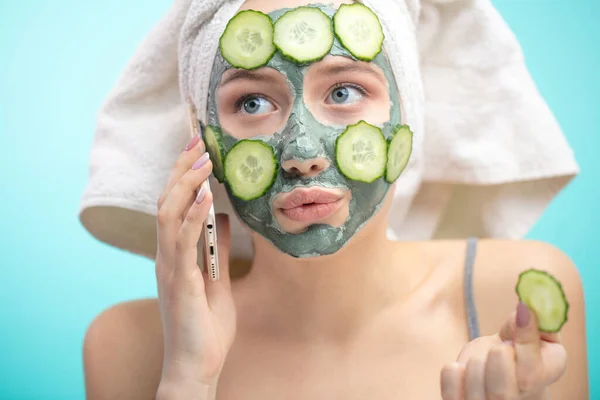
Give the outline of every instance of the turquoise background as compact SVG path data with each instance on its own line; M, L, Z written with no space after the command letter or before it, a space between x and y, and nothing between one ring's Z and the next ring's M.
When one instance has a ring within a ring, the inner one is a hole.
M155 295L154 272L150 261L116 250L98 242L83 230L77 219L78 204L88 173L88 152L92 142L97 110L133 51L152 25L163 15L171 2L164 0L45 1L39 0L5 1L0 2L0 167L2 177L1 194L0 295L0 399L80 399L84 397L81 346L87 324L101 311L112 304L129 299ZM521 40L532 73L541 91L556 114L575 152L583 172L552 204L528 237L552 242L568 253L579 266L586 290L592 399L600 398L600 345L591 334L600 331L600 270L596 268L600 253L598 244L600 217L595 208L599 205L600 151L600 50L600 2L577 0L546 1L496 0L495 4Z

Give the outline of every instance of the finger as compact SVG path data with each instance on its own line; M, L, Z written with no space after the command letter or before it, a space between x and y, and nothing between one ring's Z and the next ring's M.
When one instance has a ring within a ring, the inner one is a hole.
M196 192L201 183L208 179L212 169L212 163L206 159L208 152L199 159L205 158L204 165L198 169L191 169L183 175L181 179L176 183L158 211L157 218L158 223L159 241L158 245L161 252L167 255L173 256L172 252L174 247L175 237L183 222L184 216L188 214L190 205L193 203L196 197Z
M458 362L464 365L466 365L471 358L476 358L482 355L486 355L493 346L498 344L502 341L495 335L493 336L481 336L472 340L463 347L457 358Z
M195 135L187 146L192 145L189 149L184 150L176 161L174 166L170 172L167 182L158 201L158 208L160 208L170 192L175 185L188 170L190 170L195 161L205 152L205 145L199 135Z
M560 378L565 371L567 360L567 354L561 343L561 333L538 332L536 314L524 306L522 311L529 311L529 315L518 315L518 309L514 312L509 320L505 323L500 332L500 337L514 345L516 353L518 387L523 393L535 391L539 387L548 386ZM538 352L531 356L531 345L527 345L528 338L539 346ZM525 322L527 327L519 327ZM519 316L520 324L517 324Z
M557 381L564 373L566 369L568 356L565 347L558 343L542 342L541 347L542 363L544 372L541 385L545 387L550 385Z
M516 373L513 348L507 344L500 344L491 349L488 355L485 366L484 379L485 391L487 398L494 399L512 399L517 397L518 393L516 378Z
M518 305L515 320L515 331L513 340L516 362L516 375L518 387L521 392L529 392L534 390L543 385L543 367L541 355L541 342L537 319L535 314L521 301Z
M167 209L175 211L179 215L183 217L185 210L189 207L196 196L199 187L209 177L212 172L212 168L213 164L209 158L209 153L205 152L200 156L188 171L184 173L171 189L162 205L161 209Z
M510 318L506 320L499 333L500 338L504 341L512 343L517 332L516 319L517 313L515 309ZM555 343L561 343L561 337L560 332L553 333L540 331L538 333L542 341L550 342ZM537 322L533 325L536 326Z
M445 400L464 400L464 388L465 366L457 362L454 363L445 365L442 369L440 379L442 399Z
M466 400L485 400L485 385L484 381L485 375L485 359L473 358L467 361L465 377L465 388Z
M202 273L198 265L198 245L203 229L203 224L206 219L212 203L213 198L208 185L202 185L197 198L188 211L177 235L176 246L176 253L175 274L179 274L188 277L192 277Z

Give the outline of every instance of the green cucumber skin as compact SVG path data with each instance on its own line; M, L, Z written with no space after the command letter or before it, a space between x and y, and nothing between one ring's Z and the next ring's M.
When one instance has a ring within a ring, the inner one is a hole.
M559 287L565 306L564 318L560 325L555 329L547 329L538 326L539 331L547 333L555 333L560 331L564 325L568 320L568 313L570 306L563 288L561 283L551 274L546 271L531 268L520 273L517 284L515 288L515 291L520 301L526 304L531 310L535 312L526 302L522 299L518 289L522 279L524 276L531 273L542 274L546 276L552 280Z
M240 199L245 201L249 201L257 199L265 195L271 188L275 182L279 169L277 166L277 159L274 151L272 147L262 141L258 140L247 139L243 139L234 144L227 154L224 161L224 174L227 185L231 191L234 196ZM235 188L231 184L230 180L228 180L226 175L227 167L227 161L234 148L246 142L259 143L264 146L270 149L272 156L272 161L276 167L271 178L270 182L260 194L252 197L247 197L243 196L236 192Z
M382 30L383 38L378 50L370 57L365 57L357 55L345 44L342 38L337 32L335 28L335 22L337 13L344 7L351 7L356 5L361 6L365 8L376 16L371 9L362 4L358 3L354 3L352 4L342 4L338 9L338 10L332 19L333 27L333 31L335 36L342 46L349 52L358 60L368 62L373 60L382 50L383 46L383 42L385 39L385 35L383 31L381 23L377 17L379 25Z
M350 176L345 172L343 168L340 168L338 160L339 160L340 156L339 154L340 150L339 142L348 131L352 128L362 123L369 125L366 121L362 120L353 125L349 125L336 139L335 145L336 151L335 149L336 162L338 169L342 174L345 177L350 180L359 182L368 183L372 183L384 176L385 172L385 167L383 173L376 177L371 180L367 180L357 179ZM379 128L377 128L384 140L385 142L385 137ZM387 144L386 146L386 157L387 155Z
M213 163L213 174L219 183L225 183L224 163L225 155L225 150L222 141L222 132L219 127L212 125L208 125L205 129L211 129L216 140L218 149L214 149L219 152L216 156L220 161L221 159L221 164L222 170L220 171L215 167L215 163ZM207 147L207 151L211 154L211 150ZM216 155L210 154L211 157L214 157ZM206 138L205 141L206 144Z
M270 61L277 51L276 45L272 52L265 60L262 64L258 64L252 67L245 67L241 65L237 65L228 60L224 55L223 43L222 43L224 35L227 31L228 26L235 21L235 19L239 17L245 13L255 13L263 15L268 18L271 27L271 31L273 32L274 26L273 22L270 17L266 14L259 11L253 10L245 10L238 13L230 20L228 22L219 40L219 48L222 56L232 67L241 69L250 70L254 70L262 67L266 65Z
M384 174L386 182L392 184L401 176L402 172L394 179L388 179L388 171L389 151L393 139L400 130L406 128L410 134L411 138L411 142L410 151L408 157L409 161L413 150L412 141L413 133L408 125L402 125L395 129L393 134L387 139L387 151L388 161L386 161L386 166ZM408 160L407 163L403 169L408 165Z
M293 62L298 65L306 65L311 63L320 61L328 55L332 48L334 43L334 34L332 34L331 44L327 50L323 55L312 59L306 60L300 60L296 58L292 55L287 53L277 45L274 39L273 43L276 49L280 53L283 58ZM277 20L275 25L281 21L286 15L286 14L291 13L298 9L305 8L315 9L319 11L329 19L331 18L319 9L315 7L305 6L301 6L286 12ZM333 31L333 25L332 27L332 33ZM275 37L275 33L273 36Z

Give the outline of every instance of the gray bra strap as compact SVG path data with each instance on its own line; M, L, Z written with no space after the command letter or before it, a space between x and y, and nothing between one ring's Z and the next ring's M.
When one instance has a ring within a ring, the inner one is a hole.
M467 242L467 246L464 276L464 291L466 307L467 321L470 340L472 340L480 336L480 332L477 311L474 300L473 285L473 270L477 248L477 238L469 238Z

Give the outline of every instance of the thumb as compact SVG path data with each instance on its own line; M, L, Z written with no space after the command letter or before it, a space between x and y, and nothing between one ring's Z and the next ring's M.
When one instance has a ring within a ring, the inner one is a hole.
M500 337L504 340L513 342L515 352L517 381L521 391L527 391L532 389L543 377L543 367L541 349L541 337L538 328L538 322L535 314L524 302L519 302L516 312L503 327L500 333Z

